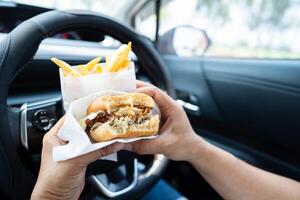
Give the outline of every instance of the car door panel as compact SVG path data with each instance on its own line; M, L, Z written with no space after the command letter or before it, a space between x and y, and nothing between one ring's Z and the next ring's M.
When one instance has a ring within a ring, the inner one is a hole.
M236 59L231 62L227 60L221 64L212 60L208 59L203 61L203 65L205 76L215 100L219 108L225 122L237 124L251 129L255 133L259 134L258 136L263 136L269 141L275 144L281 144L296 151L298 143L300 140L300 125L299 121L300 105L300 61L297 68L297 62L281 61L276 62L272 61L270 62L257 60L257 61L240 60L240 65Z
M185 98L185 95L194 95L198 98L198 102L192 102L197 103L201 111L201 115L204 115L205 117L217 120L221 120L221 116L217 107L209 89L206 81L204 75L203 69L201 66L201 59L197 58L182 58L175 56L164 56L164 59L171 73L173 80L174 85L178 93L178 99Z
M265 59L267 60L261 59L235 59L223 58L225 59L219 58L203 58L203 64L205 71L214 72L212 71L219 72L246 77L252 78L266 82L283 85L300 87L300 83L299 80L300 76L299 72L300 68L300 61L294 60L277 60Z
M224 148L226 141L231 141L229 151L247 161L262 168L276 172L296 179L300 179L300 169L298 159L300 155L298 146L300 139L300 125L299 121L300 105L300 61L278 60L266 60L211 58L182 58L174 56L165 56L164 59L167 64L172 75L174 84L177 90L182 93L192 93L199 98L198 105L201 110L201 116L189 115L193 126L204 137ZM206 120L209 120L209 126L206 126ZM258 152L253 154L251 151ZM248 148L242 148L243 145Z

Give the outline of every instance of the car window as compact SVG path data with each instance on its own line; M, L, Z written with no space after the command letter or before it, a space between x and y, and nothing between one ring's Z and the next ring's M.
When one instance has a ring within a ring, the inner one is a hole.
M283 59L300 59L300 40L298 40L300 33L300 0L244 0L240 1L230 0L223 1L215 0L163 0L161 5L160 16L159 44L158 47L162 54L175 54L181 56L197 56L202 55L212 57L258 58ZM149 23L150 19L155 19L154 12L139 23ZM146 30L146 26L142 29Z
M141 8L139 12L138 11L134 17L134 27L136 31L144 35L153 41L155 40L156 28L156 24L155 5L155 1L149 1Z

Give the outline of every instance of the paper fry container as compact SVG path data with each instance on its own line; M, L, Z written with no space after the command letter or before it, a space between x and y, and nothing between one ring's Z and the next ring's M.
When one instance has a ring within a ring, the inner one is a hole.
M83 98L77 100L72 102L69 107L68 111L65 116L65 120L58 134L58 137L68 142L66 145L54 147L52 156L54 161L60 161L69 159L91 152L95 150L100 149L109 145L116 142L127 143L143 139L152 139L158 136L153 136L133 138L123 139L116 139L104 142L93 143L85 132L81 127L79 123L79 120L85 117L87 108L91 102L95 99L104 95L113 95L122 94L125 92L111 91L104 91L95 93ZM117 159L116 154L113 154L107 157L103 157L102 159L114 160L115 162ZM153 111L153 114L159 114L159 111L156 107Z
M118 72L104 72L100 74L93 74L84 76L74 77L69 76L67 77L64 76L62 71L60 68L60 76L61 90L63 102L63 106L66 112L70 104L73 101L86 96L93 93L103 91L111 90L131 92L136 89L136 80L134 63L132 61L129 65L128 69L122 70Z

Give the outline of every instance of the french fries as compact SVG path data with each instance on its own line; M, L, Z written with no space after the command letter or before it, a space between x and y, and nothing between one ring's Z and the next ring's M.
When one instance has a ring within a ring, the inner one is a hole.
M121 45L117 51L111 56L106 56L104 66L99 63L101 61L101 57L97 57L91 60L91 61L84 65L78 65L77 67L73 67L67 63L63 61L56 58L51 58L51 61L57 65L62 69L64 76L73 76L75 77L80 76L84 76L92 74L99 74L103 72L103 71L110 72L117 72L124 69L128 68L129 65L131 61L129 57L129 53L131 52L132 48L132 44L130 41L127 45L125 44Z
M90 74L90 72L87 67L88 66L78 65L77 69L80 74L84 76Z
M102 73L102 68L101 64L97 63L99 64L96 64L92 70L93 73Z
M78 72L67 63L63 61L56 58L51 58L51 61L58 65L63 71L66 74L80 75L79 72Z
M95 58L86 64L86 69L89 71L91 71L97 63L99 63L101 59L101 57L97 57Z
M110 61L110 57L107 55L105 59L106 59L106 63L108 63Z
M118 50L117 50L115 55L108 59L108 62L106 62L106 66L108 70L108 71L112 72L116 72L123 68L128 67L128 65L130 61L128 63L127 61L129 58L129 54L131 50L132 43L130 42L129 41L128 45L121 45Z

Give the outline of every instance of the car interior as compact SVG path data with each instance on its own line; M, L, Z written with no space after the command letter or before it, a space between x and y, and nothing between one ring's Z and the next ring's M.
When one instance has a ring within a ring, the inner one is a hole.
M300 7L300 2L291 0L281 1L272 0L266 1L253 0L236 2L232 0L227 1L181 0L100 0L83 1L77 0L57 1L53 0L45 1L0 1L0 175L0 199L29 199L38 175L43 136L63 114L59 73L57 67L50 61L50 57L57 57L73 65L85 63L98 56L105 58L122 44L132 40L134 54L130 55L135 64L137 79L149 82L164 90L184 108L195 132L211 143L229 152L246 162L265 170L300 181L300 59L300 43L297 39L300 33L300 19L297 11ZM118 162L101 160L96 161L88 167L85 187L80 199L138 199L150 191L159 180L163 179L188 199L222 199L189 163L170 161L164 155L141 156L121 150L118 154ZM50 123L42 124L37 116L46 116Z

